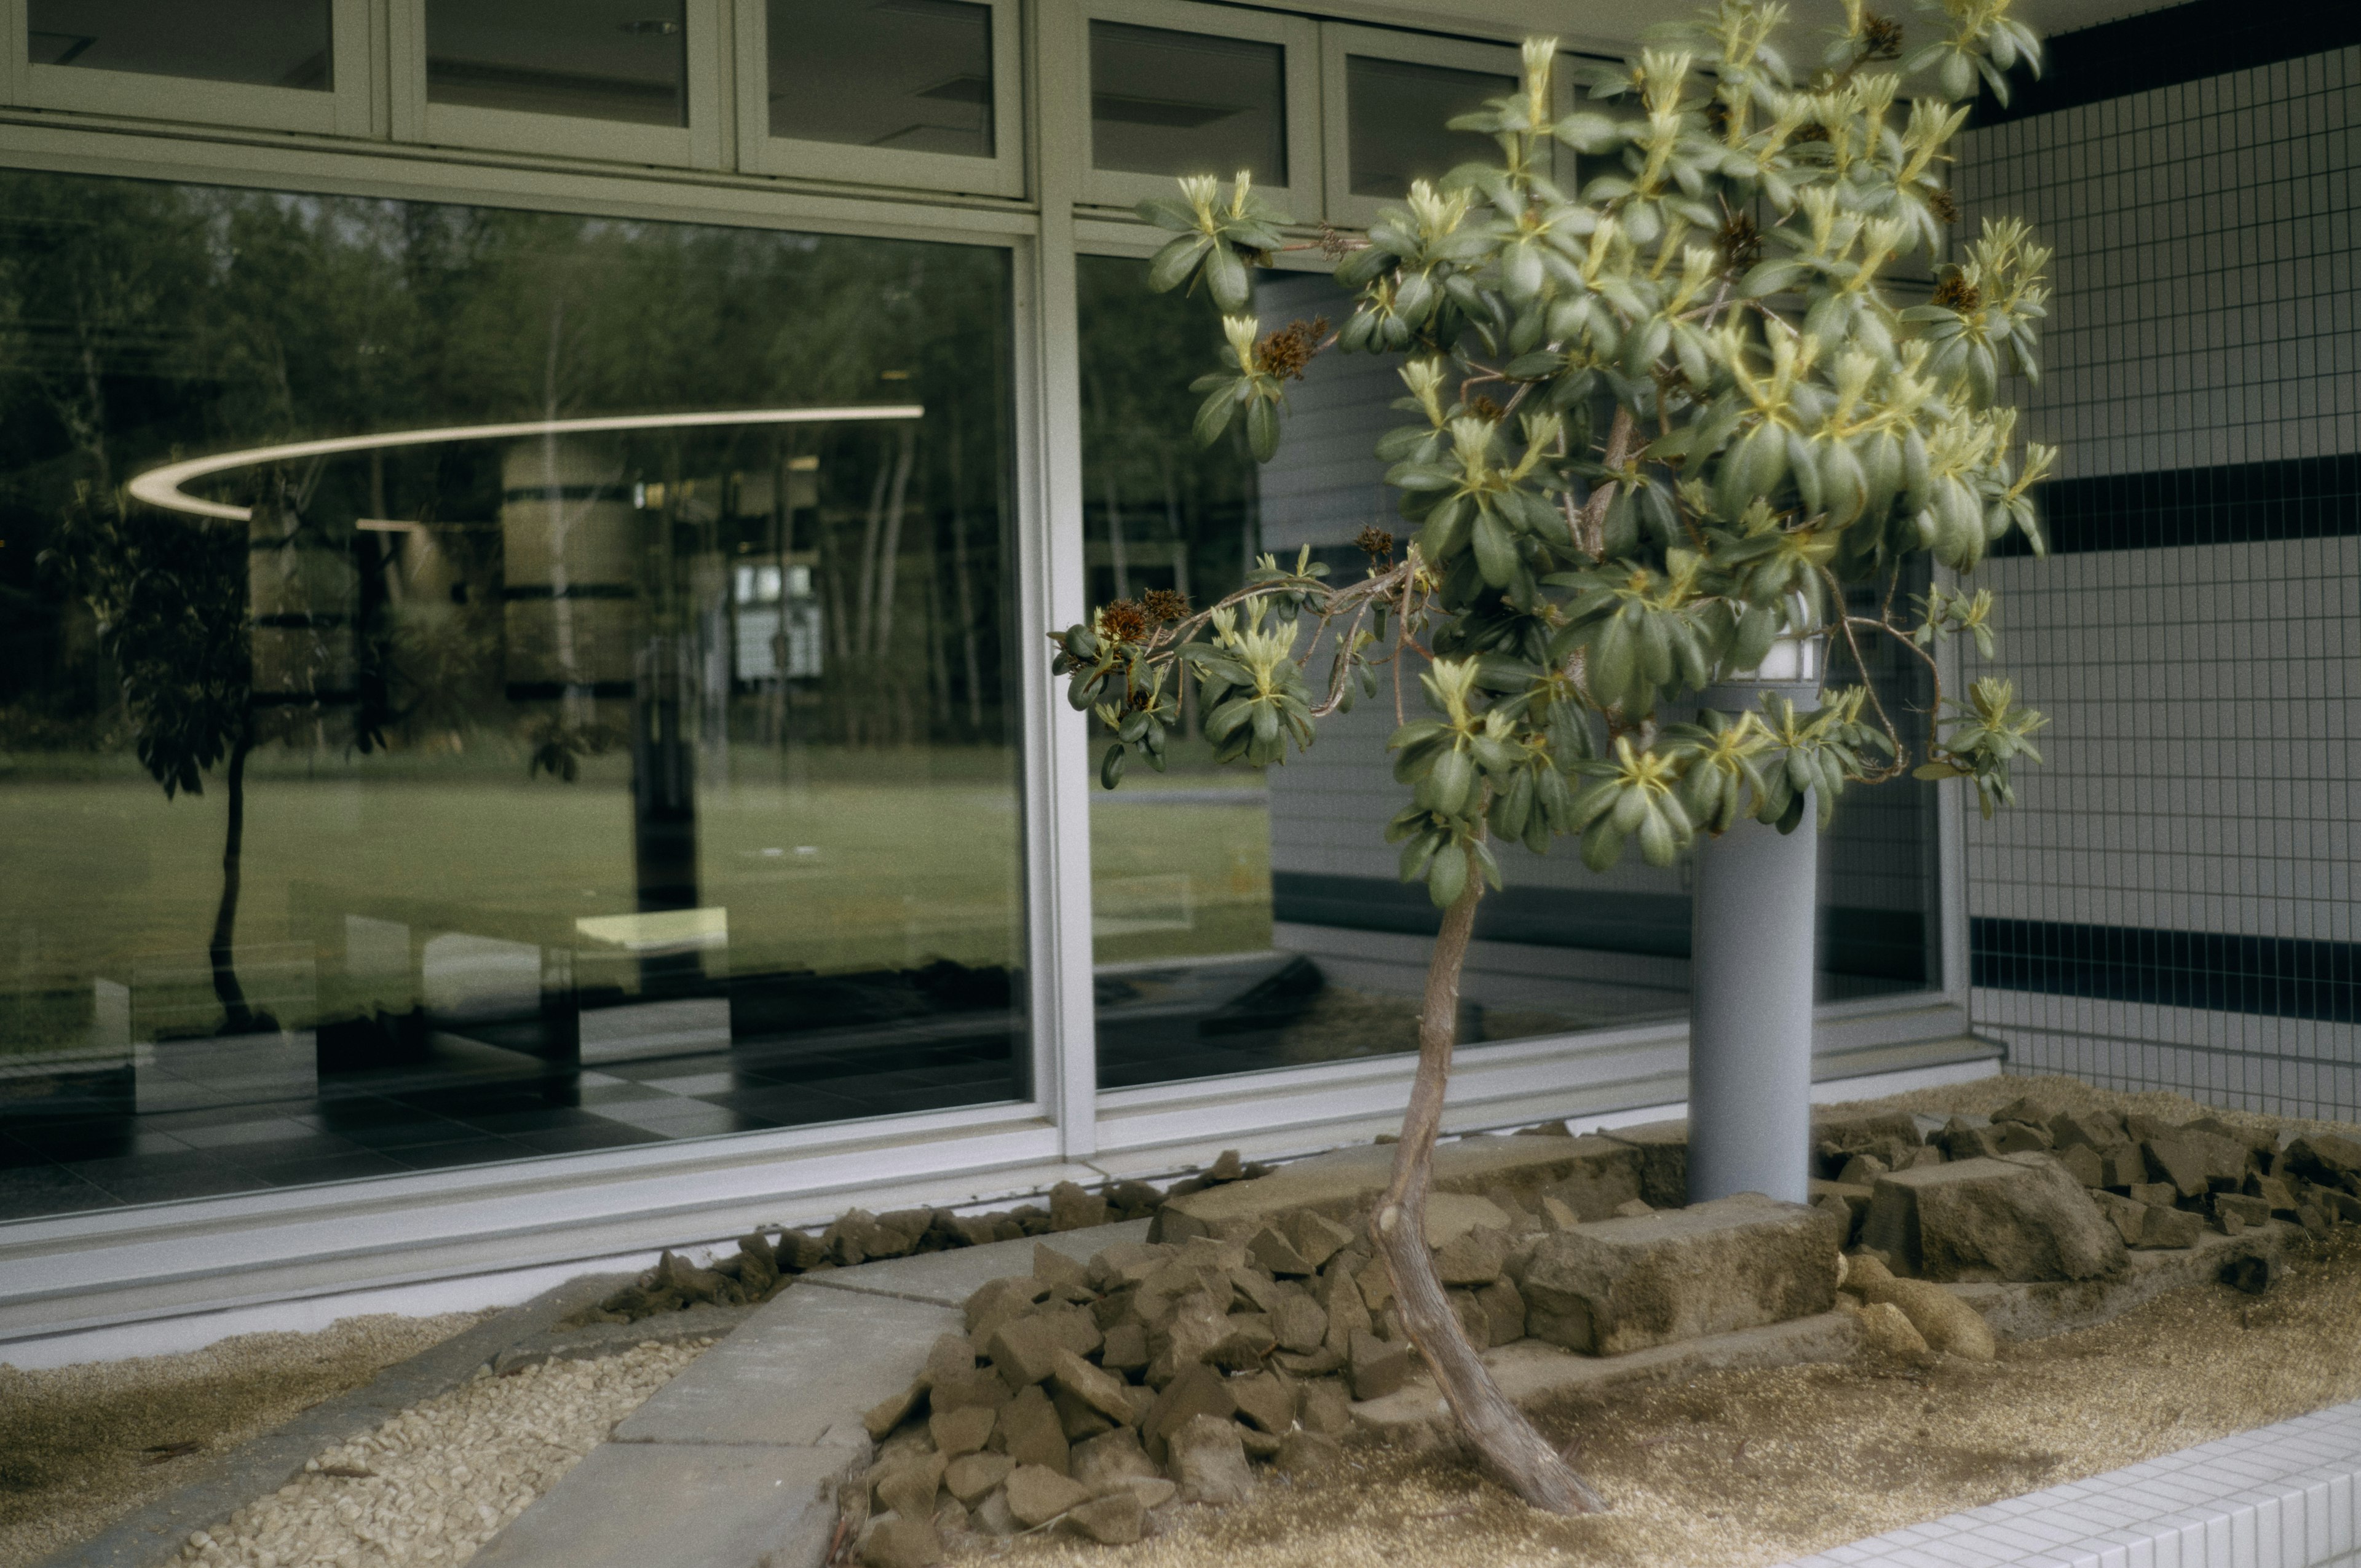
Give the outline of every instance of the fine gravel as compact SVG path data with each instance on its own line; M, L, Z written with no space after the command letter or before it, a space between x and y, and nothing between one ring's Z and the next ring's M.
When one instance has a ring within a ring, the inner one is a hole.
M0 1363L0 1568L23 1568L71 1543L90 1539L120 1515L180 1486L192 1463L233 1449L327 1398L368 1384L381 1372L483 1321L485 1313L456 1313L425 1318L372 1315L346 1319L317 1333L268 1332L236 1336L191 1353L24 1371Z
M552 1360L476 1380L396 1415L367 1436L316 1455L300 1479L241 1509L215 1530L195 1532L183 1547L179 1561L209 1568L293 1568L300 1564L368 1565L422 1564L456 1568L543 1494L638 1406L716 1342L708 1339L642 1345L598 1360Z

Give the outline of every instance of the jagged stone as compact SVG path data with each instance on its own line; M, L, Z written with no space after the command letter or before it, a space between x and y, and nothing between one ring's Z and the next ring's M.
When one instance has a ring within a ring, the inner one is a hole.
M2113 1225L2126 1246L2137 1246L2145 1232L2149 1205L2106 1190L2092 1194L2093 1201L2103 1216Z
M2056 1148L2054 1154L2060 1167L2079 1184L2088 1189L2106 1186L2104 1164L2098 1151L2090 1146L2078 1144Z
M1295 1423L1298 1394L1293 1385L1268 1372L1232 1379L1227 1387L1240 1416L1267 1432L1282 1433Z
M1003 1483L1015 1466L1015 1462L1005 1453L982 1453L963 1455L950 1462L944 1474L944 1485L953 1497L972 1509L990 1493Z
M1408 1378L1411 1365L1407 1344L1380 1340L1372 1332L1358 1330L1352 1334L1348 1365L1355 1398L1364 1400L1381 1398L1399 1389Z
M1826 1212L1749 1195L1631 1219L1611 1220L1543 1238L1526 1269L1522 1288L1529 1333L1586 1354L1611 1354L1826 1311L1832 1300L1840 1223Z
M1089 1540L1104 1545L1129 1544L1140 1540L1145 1529L1145 1509L1139 1497L1126 1488L1077 1504L1065 1515L1060 1527Z
M1878 1180L1861 1243L1897 1260L1897 1271L1939 1280L1990 1279L2003 1280L2082 1279L2114 1272L2124 1266L2123 1238L2068 1174L2047 1155L2022 1154L1896 1173Z
M1278 1280L1252 1266L1231 1269L1228 1276L1235 1293L1229 1310L1233 1312L1245 1310L1268 1315L1297 1288L1292 1283Z
M1898 1306L1889 1301L1873 1302L1861 1309L1862 1338L1872 1349L1898 1359L1916 1361L1928 1357L1932 1352L1922 1335Z
M873 1440L881 1441L917 1412L928 1397L929 1390L927 1380L920 1378L865 1412L862 1419L864 1427Z
M1046 1380L1054 1368L1056 1353L1062 1348L1084 1356L1099 1349L1104 1340L1089 1313L1065 1306L1007 1321L996 1327L983 1343L995 1370L1014 1389Z
M1126 1373L1142 1370L1148 1365L1151 1358L1147 1330L1137 1322L1118 1322L1105 1331L1104 1339L1101 1364L1109 1370Z
M1996 1343L1990 1329L1971 1307L1940 1285L1928 1280L1896 1278L1872 1257L1856 1254L1850 1258L1845 1288L1871 1304L1888 1303L1899 1308L1930 1349L1987 1363L1996 1358Z
M1178 1255L1178 1247L1147 1243L1118 1243L1093 1255L1086 1267L1086 1279L1095 1288L1104 1291L1128 1285L1136 1286Z
M1474 1287L1489 1284L1500 1277L1507 1259L1508 1238L1499 1228L1477 1227L1468 1229L1436 1249L1433 1261L1438 1277L1444 1285Z
M2051 1117L2047 1124L2056 1147L2086 1146L2097 1153L2129 1144L2120 1119L2102 1112L2061 1112Z
M929 1518L880 1518L862 1541L858 1557L865 1568L930 1568L944 1561L945 1552L941 1537Z
M1056 1233L1094 1227L1109 1223L1109 1205L1104 1198L1089 1192L1072 1181L1056 1183L1049 1195L1049 1212L1051 1227Z
M1306 1354L1319 1351L1326 1335L1328 1316L1323 1308L1307 1295L1295 1292L1282 1299L1269 1316L1271 1332L1277 1344L1281 1350Z
M1300 1256L1315 1269L1323 1266L1336 1253L1351 1244L1354 1233L1311 1209L1299 1209L1282 1217L1278 1226Z
M1543 1195L1541 1201L1543 1216L1551 1228L1558 1230L1572 1230L1581 1223L1581 1218L1574 1209L1554 1194Z
M1117 1425L1127 1425L1134 1416L1127 1385L1122 1380L1060 1346L1056 1353L1050 1379L1058 1386Z
M1227 1419L1201 1414L1181 1424L1170 1438L1170 1469L1184 1501L1234 1505L1249 1500L1254 1484L1238 1427Z
M929 1418L929 1431L939 1453L949 1459L983 1451L997 1421L996 1409L981 1407L969 1407L947 1411L938 1411Z
M1141 1423L1141 1439L1149 1458L1162 1462L1168 1454L1170 1436L1187 1421L1202 1415L1215 1417L1226 1422L1235 1412L1235 1403L1222 1375L1201 1363L1180 1368L1158 1396Z
M1142 1446L1137 1432L1128 1427L1120 1427L1075 1445L1071 1450L1070 1470L1073 1478L1096 1496L1132 1477L1158 1477L1160 1474Z
M2146 1210L2141 1237L2136 1245L2146 1249L2173 1249L2195 1246L2203 1231L2202 1217L2195 1212L2151 1206Z
M908 1519L929 1519L934 1511L936 1497L946 1471L946 1463L939 1453L904 1456L899 1462L879 1467L881 1471L873 1483L873 1490L881 1508Z
M1247 1245L1248 1256L1254 1265L1275 1276L1301 1278L1315 1274L1317 1266L1310 1262L1297 1250L1292 1242L1275 1226L1266 1225L1256 1233Z
M1036 1280L1057 1290L1071 1288L1091 1290L1087 1266L1038 1241L1033 1250L1032 1273Z
M1304 1430L1336 1437L1344 1436L1351 1428L1349 1398L1343 1385L1333 1377L1304 1383L1299 1404L1298 1421Z
M1053 1409L1058 1416L1060 1429L1069 1444L1105 1432L1118 1422L1115 1420L1054 1382L1045 1386L1049 1391Z
M1019 1464L1007 1478L1005 1488L1010 1512L1027 1529L1039 1526L1090 1500L1090 1492L1061 1472L1034 1464Z
M988 1333L1002 1321L1029 1311L1033 1305L1049 1298L1049 1288L1028 1277L1013 1277L992 1280L973 1292L964 1303L964 1326L971 1339L978 1344L983 1343Z
M933 1379L928 1398L931 1408L937 1412L972 1407L997 1409L1007 1403L1012 1392L1005 1381L993 1369L972 1367L966 1371L939 1375Z
M2361 1142L2333 1134L2309 1134L2295 1138L2284 1152L2281 1162L2298 1174L2327 1186L2345 1179L2361 1178Z
M1016 1393L1001 1415L989 1442L1020 1465L1035 1465L1063 1475L1069 1467L1069 1445L1052 1401L1038 1385L1029 1385Z
M1488 1338L1477 1343L1496 1347L1510 1343L1524 1337L1526 1326L1526 1307L1521 1294L1512 1280L1504 1277L1476 1291L1476 1299L1483 1313L1488 1332Z

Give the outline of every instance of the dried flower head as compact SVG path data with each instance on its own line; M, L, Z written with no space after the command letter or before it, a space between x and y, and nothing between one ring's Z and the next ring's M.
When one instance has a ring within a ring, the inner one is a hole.
M1374 526L1367 526L1359 532L1355 541L1356 546L1377 561L1390 560L1395 545L1395 538L1390 532Z
M1132 711L1146 711L1151 707L1154 699L1150 691L1133 689L1128 692L1126 698L1126 705Z
M1948 188L1938 187L1928 195L1927 203L1929 211L1939 221L1948 225L1958 224L1961 215L1956 200Z
M1484 421L1498 422L1505 411L1501 405L1487 395L1478 394L1469 402L1469 411Z
M1830 140L1830 131L1826 125L1815 122L1809 122L1797 126L1789 138L1790 144L1825 143Z
M1905 27L1899 20L1874 13L1867 13L1862 18L1863 59L1870 60L1894 60L1902 56Z
M1309 322L1298 320L1264 336L1255 348L1255 362L1257 370L1281 379L1301 379L1311 360L1317 355L1329 326L1326 317L1320 317Z
M1741 211L1731 214L1716 234L1716 245L1727 267L1733 271L1746 271L1762 259L1763 239L1758 227L1750 214Z
M1333 262L1340 261L1356 251L1367 248L1368 243L1365 238L1340 231L1332 225L1323 221L1318 247L1323 256Z
M1186 596L1172 589L1149 589L1144 596L1144 609L1147 615L1159 625L1183 619L1189 612L1189 603Z
M1953 270L1937 284L1932 296L1933 303L1963 312L1970 312L1980 308L1982 302L1981 291L1959 271Z
M1147 610L1137 602L1127 598L1113 601L1099 611L1099 632L1109 641L1119 643L1143 641L1148 636L1153 624Z

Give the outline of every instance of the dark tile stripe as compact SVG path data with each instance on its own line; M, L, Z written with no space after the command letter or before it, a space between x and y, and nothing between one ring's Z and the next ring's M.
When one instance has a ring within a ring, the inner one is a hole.
M2334 455L2059 480L2036 488L2035 496L2051 553L2065 554L2361 534L2361 455ZM2021 535L2011 533L1993 554L2023 556L2031 552Z
M2020 69L2011 80L2011 103L2004 108L1987 92L1977 106L1972 125L1989 126L2340 49L2361 42L2361 5L2346 0L2194 0L2183 4L2047 38L2043 78L2034 82Z
M1979 917L1971 924L1972 983L1982 987L2344 1023L2361 1021L2361 943Z

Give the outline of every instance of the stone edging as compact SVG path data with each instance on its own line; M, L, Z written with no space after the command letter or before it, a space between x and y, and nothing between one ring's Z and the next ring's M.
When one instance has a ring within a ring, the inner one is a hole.
M300 1475L308 1459L373 1431L394 1414L456 1388L474 1378L550 1359L589 1359L645 1343L724 1335L744 1321L750 1309L697 1309L631 1324L559 1328L558 1324L632 1277L625 1275L585 1275L563 1283L380 1372L370 1383L319 1403L231 1451L206 1459L176 1488L135 1508L92 1539L52 1553L35 1568L158 1568L174 1559L192 1531L212 1529Z
M2084 1480L2016 1497L1793 1561L1782 1568L2361 1568L2361 1400L2218 1440Z

